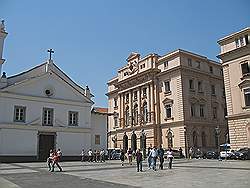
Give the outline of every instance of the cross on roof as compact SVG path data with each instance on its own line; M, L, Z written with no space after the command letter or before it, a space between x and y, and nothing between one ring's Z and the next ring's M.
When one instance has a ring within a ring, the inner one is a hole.
M49 60L52 60L52 53L54 53L53 49L50 49L46 51L49 52Z

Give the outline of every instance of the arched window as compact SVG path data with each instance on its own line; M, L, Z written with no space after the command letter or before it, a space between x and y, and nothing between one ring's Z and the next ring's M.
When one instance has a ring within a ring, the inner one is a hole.
M148 121L148 115L147 104L145 101L143 104L143 117L144 123L147 123Z
M138 106L136 103L134 106L134 111L133 109L134 115L133 113L134 124L137 125L138 123Z
M128 135L127 137L126 133L124 133L123 140L123 150L126 152L128 149Z
M202 136L201 134L202 138L202 147L206 147L207 143L206 142L206 136L205 132L202 132Z
M132 151L136 151L137 149L137 137L135 133L133 132L131 136L131 147Z
M129 107L127 105L125 112L125 125L128 126L129 124Z
M197 132L195 130L193 133L193 146L196 147L198 146L197 141Z
M170 148L174 147L173 146L173 135L171 131L170 130L167 134L168 146Z

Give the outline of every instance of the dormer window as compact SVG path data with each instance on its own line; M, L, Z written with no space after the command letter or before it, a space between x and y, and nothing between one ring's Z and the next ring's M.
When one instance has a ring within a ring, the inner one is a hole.
M164 64L164 68L167 69L168 67L168 61L165 61Z
M239 48L240 46L239 40L237 38L235 41L236 48Z
M200 69L200 63L201 65L200 61L197 61L197 65L196 68L199 69Z
M188 58L188 66L191 67L192 67L192 59Z
M209 68L211 74L213 74L213 67L211 65Z

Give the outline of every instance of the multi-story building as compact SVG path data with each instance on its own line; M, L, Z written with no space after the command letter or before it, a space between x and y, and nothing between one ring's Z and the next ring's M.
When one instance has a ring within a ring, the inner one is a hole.
M200 149L204 151L218 147L218 137L221 143L225 142L225 137L227 133L227 125L225 117L226 108L223 81L222 67L219 63L197 54L179 49L162 56L155 54L150 54L140 59L140 54L136 53L132 53L127 59L127 65L118 70L118 75L108 82L109 113L114 115L109 117L108 147L113 148L115 147L127 149L129 147L135 149L140 147L144 149L150 145L155 146L162 144L164 148L171 147L177 149L181 147L187 152L189 148ZM216 134L215 130L220 130L220 137Z
M221 47L221 52L218 56L221 60L223 68L224 76L225 87L228 117L228 122L230 139L231 145L233 149L238 149L244 147L250 147L250 43L250 29L249 27L240 31L227 36L219 40L218 43Z

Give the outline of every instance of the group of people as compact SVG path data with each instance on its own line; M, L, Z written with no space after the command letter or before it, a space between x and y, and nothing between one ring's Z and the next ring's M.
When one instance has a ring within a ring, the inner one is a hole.
M96 150L92 151L92 149L89 149L89 151L87 153L88 158L87 159L88 162L105 162L105 151L104 149L100 150ZM85 155L86 157L85 152L83 148L81 155L82 156L82 160L81 160L82 162L85 161L85 157L84 159Z
M160 144L160 148L159 146L158 150L156 146L153 147L153 149L151 145L148 149L147 155L148 157L148 168L153 170L156 171L156 163L158 158L159 160L159 169L163 170L164 156L164 150ZM172 169L173 156L173 152L171 148L169 148L166 153L167 158L169 162L168 167L170 169Z
M154 169L152 170L156 171L156 167L157 159L159 159L159 169L163 170L164 156L164 150L161 145L159 148L150 146L148 149L147 155L148 167L150 169ZM137 167L137 172L142 171L142 167L143 155L140 149L136 149L138 150L135 152L131 150L131 148L130 147L127 151L128 164L131 165L132 165L132 161L134 157L136 159ZM167 154L167 158L169 162L168 168L170 169L172 168L173 154L172 150L173 149L169 148L166 154ZM124 162L126 157L125 154L125 153L122 149L121 151L120 159L121 161L121 165L124 166Z
M62 168L59 163L62 159L62 153L60 149L56 150L57 149L51 149L49 155L48 159L47 157L47 162L49 169L50 172L54 172L55 165L57 166L60 171L62 171Z

